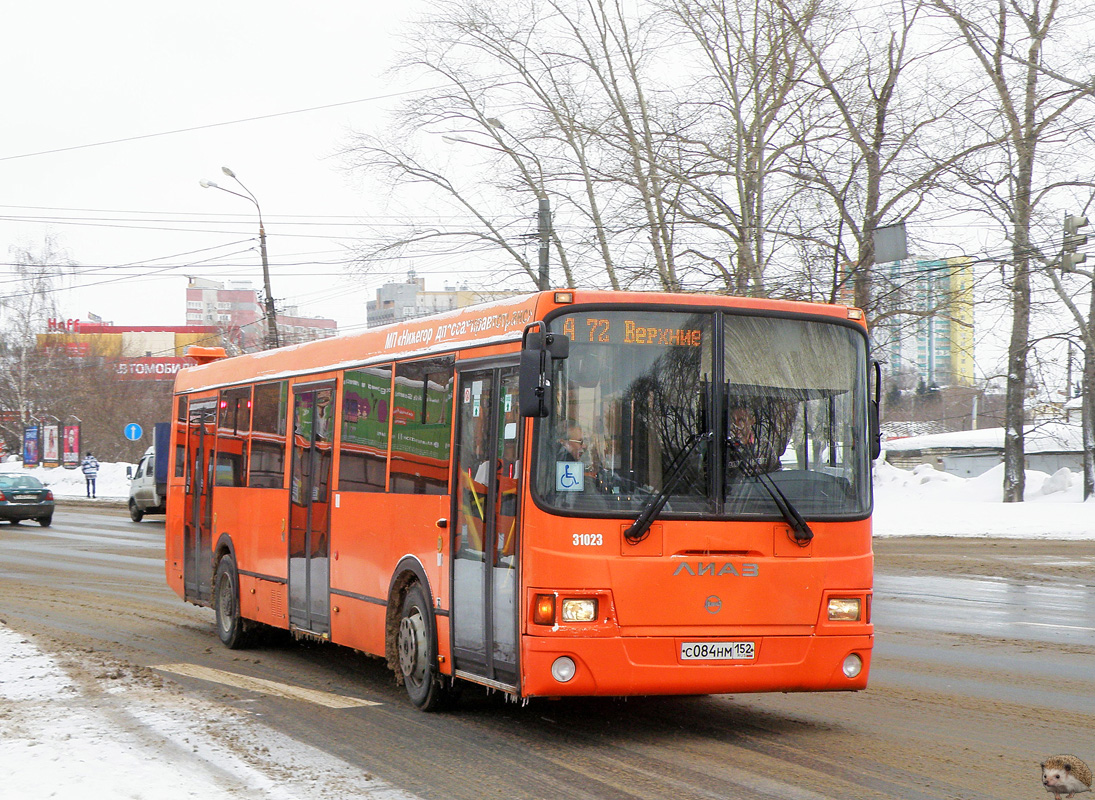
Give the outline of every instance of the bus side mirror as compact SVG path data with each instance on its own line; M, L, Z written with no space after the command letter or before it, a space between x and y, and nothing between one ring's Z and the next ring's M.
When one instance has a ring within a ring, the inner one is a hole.
M133 474L133 467L131 466L127 466L126 469L127 480L132 480Z
M524 417L546 417L551 413L551 399L549 369L552 361L566 359L569 355L570 339L562 335L530 330L526 332L519 367L519 412Z
M873 395L868 402L868 414L871 461L875 460L881 455L880 405L881 389L881 367L879 361L872 361L874 376L874 387Z

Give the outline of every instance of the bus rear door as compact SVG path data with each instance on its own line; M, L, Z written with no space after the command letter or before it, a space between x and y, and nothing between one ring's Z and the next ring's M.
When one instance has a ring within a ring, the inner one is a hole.
M214 483L215 444L217 401L213 400L192 402L189 406L186 452L187 473L185 487L184 528L184 591L186 600L201 604L209 604L212 600L212 491Z
M517 578L518 530L517 500L520 495L518 387L517 367L466 370L459 374L458 455L454 488L452 560L452 619L454 670L511 689L517 685Z
M330 635L330 620L329 509L334 407L334 384L319 386L294 387L292 469L290 485L289 600L290 627L325 637Z

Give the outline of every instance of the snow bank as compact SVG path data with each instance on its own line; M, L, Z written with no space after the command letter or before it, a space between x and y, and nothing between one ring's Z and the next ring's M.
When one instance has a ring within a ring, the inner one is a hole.
M79 800L90 798L126 798L154 800L341 800L350 796L364 800L415 800L414 796L389 785L325 753L274 732L247 715L165 688L155 675L136 676L127 665L101 664L102 675L77 680L23 636L0 625L0 772L4 797Z
M904 470L880 460L875 465L875 501L874 536L924 535L1052 539L1095 539L1095 499L1083 503L1081 475L1062 469L1052 475L1032 470L1026 473L1025 496L1022 504L1003 502L1003 464L976 478L966 479L935 470L931 465L923 464L911 470Z
M16 473L32 475L51 488L57 498L75 498L86 497L86 481L80 469L67 469L62 467L50 468L37 467L24 469L21 462L8 460L0 464L0 473ZM129 495L129 480L126 476L127 467L135 467L135 465L124 462L101 463L96 482L96 496L101 499L127 499Z

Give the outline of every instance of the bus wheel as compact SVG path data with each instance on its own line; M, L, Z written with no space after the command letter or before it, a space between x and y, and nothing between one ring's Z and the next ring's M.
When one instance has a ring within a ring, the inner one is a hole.
M419 583L414 583L408 589L403 602L397 642L399 662L404 684L411 702L422 711L432 711L440 709L447 698L437 666L437 649L432 614L425 592Z
M224 645L231 649L240 649L246 647L248 643L247 622L240 616L238 576L234 559L229 553L220 559L216 571L214 593L214 604L217 634Z

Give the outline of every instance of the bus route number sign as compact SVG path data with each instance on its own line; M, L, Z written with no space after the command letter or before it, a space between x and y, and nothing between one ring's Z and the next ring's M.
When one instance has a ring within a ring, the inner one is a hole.
M751 641L735 641L713 642L681 642L680 657L682 661L713 661L736 660L753 660L755 656L755 643Z

